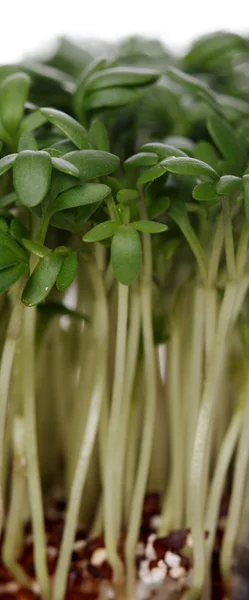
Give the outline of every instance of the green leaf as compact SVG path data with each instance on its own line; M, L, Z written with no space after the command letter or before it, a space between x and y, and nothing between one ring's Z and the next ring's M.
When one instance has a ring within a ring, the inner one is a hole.
M61 155L64 155L70 152L71 152L75 151L76 147L70 140L66 139L63 139L58 141L53 144L53 149L55 149L59 151Z
M9 228L8 229L8 224L1 216L0 218L0 230L4 232L7 232ZM1 255L0 257L0 264L1 262Z
M81 120L84 109L84 100L86 89L86 81L93 73L101 70L105 67L107 63L106 59L101 59L97 58L90 61L84 69L77 84L73 99L73 105L76 116Z
M161 197L156 198L151 201L151 203L148 208L148 215L150 219L152 219L156 218L167 211L170 205L170 200L168 197L164 196L159 196Z
M121 67L117 67L109 68L93 74L87 81L86 86L87 90L93 91L94 90L101 90L104 88L122 87L133 86L137 87L154 83L159 78L159 73L158 73L149 69L134 67L119 66Z
M208 120L207 124L209 133L217 147L226 159L233 164L236 163L237 167L237 173L240 174L245 162L245 148L233 129L230 124L216 115L212 115Z
M51 157L52 167L61 172L65 173L74 177L79 177L80 173L77 167L68 161L60 157Z
M180 136L168 136L165 140L166 143L170 145L175 147L180 150L184 153L188 153L186 154L192 153L195 147L195 143L190 139L186 137Z
M12 192L6 195L1 198L0 199L0 207L5 207L9 206L17 201L18 201L18 197L16 193L14 192Z
M89 131L90 138L94 147L99 150L109 152L110 148L108 133L105 126L104 125L100 120L96 119L94 119L91 124Z
M22 295L22 301L28 306L33 306L43 301L49 294L55 283L61 268L63 261L63 257L58 253L52 253L48 256L46 256L41 259L31 275L26 285Z
M96 226L85 234L83 237L83 241L88 242L96 242L110 237L113 236L116 231L120 225L120 221L106 221Z
M28 236L28 231L24 224L18 219L17 218L13 218L11 221L10 225L9 230L12 236L17 239L20 239L24 237Z
M60 129L75 145L75 146L81 150L91 147L87 130L83 126L70 116L63 112L56 109L50 108L41 108L40 111L43 117L44 117L53 125Z
M20 263L4 269L0 271L0 294L4 293L6 291L19 279L28 272L28 266L23 263Z
M32 240L23 238L22 241L23 246L32 254L36 255L40 258L42 258L51 254L50 250L44 246L33 241Z
M56 198L52 201L49 207L49 215L51 216L57 212L60 211L91 204L98 203L103 200L108 196L110 192L110 188L104 184L92 183L88 183L72 188L71 188L62 193Z
M212 167L206 163L193 158L187 157L180 157L178 158L168 158L163 160L160 164L167 170L175 174L184 175L205 176L214 179L218 179L218 175Z
M220 159L216 151L213 146L209 143L205 141L201 141L196 144L196 145L193 153L195 158L202 161L207 163L217 171L219 170L219 163Z
M165 168L160 165L162 164L157 164L143 171L139 177L137 183L139 185L144 185L160 177L165 174Z
M144 152L151 152L157 154L158 158L179 157L186 157L187 155L185 152L174 146L160 142L150 142L142 146L141 150Z
M192 92L203 92L209 95L212 95L212 92L208 85L202 80L186 73L177 68L173 67L169 67L167 70L167 75L172 79L184 87Z
M21 133L18 143L18 152L20 152L24 150L32 150L37 151L38 149L38 145L35 138L32 134L32 133L28 131L25 131Z
M97 178L115 172L119 167L120 162L118 157L113 154L107 152L96 150L85 150L81 151L75 151L64 155L64 159L68 161L77 167L80 173L80 180L85 181Z
M244 175L243 177L244 195L244 204L245 216L248 223L249 223L249 175Z
M209 182L203 182L194 187L192 194L193 198L199 201L207 201L218 198L217 197L216 187L215 183Z
M128 158L124 163L126 167L143 167L152 166L158 163L158 158L157 154L150 152L140 152Z
M62 291L68 288L73 282L75 278L77 271L78 266L77 253L72 251L64 258L62 266L58 276L56 280L56 286L58 290Z
M22 123L21 121L20 131L23 132L31 132L39 128L46 122L46 118L41 114L40 110L35 110L30 113L30 114L23 118Z
M27 99L31 82L28 75L20 72L10 75L4 79L0 87L0 119L7 132L14 133L17 129L23 116L25 103Z
M140 221L136 221L132 223L136 230L146 233L156 234L161 233L167 230L169 228L164 224L163 224L153 221L142 220Z
M136 102L141 99L141 92L136 89L131 89L119 87L110 88L101 90L88 94L85 99L84 106L85 110L94 110L106 108L122 107Z
M13 260L12 264L19 262L23 262L27 264L28 260L27 256L25 252L17 242L13 238L10 234L0 230L0 246L1 250L0 265L5 259L5 257L12 257L11 259Z
M139 235L133 226L129 224L130 225L121 225L113 236L111 248L111 257L114 273L119 282L125 285L131 285L137 278L140 271L142 259L142 254L141 243Z
M120 190L119 190L116 197L117 197L117 201L120 203L129 203L129 202L137 200L138 196L139 198L138 191L135 189L122 189Z
M1 159L0 160L0 176L12 168L15 162L17 155L16 153L13 154L5 156Z
M216 191L218 195L229 195L235 192L240 190L242 186L242 179L238 177L230 175L226 175L221 177L216 186Z
M13 181L15 190L19 197L21 203L29 208L34 207L41 203L47 194L50 186L52 167L51 158L48 153L41 151L36 151L27 150L19 153L15 161L13 171Z

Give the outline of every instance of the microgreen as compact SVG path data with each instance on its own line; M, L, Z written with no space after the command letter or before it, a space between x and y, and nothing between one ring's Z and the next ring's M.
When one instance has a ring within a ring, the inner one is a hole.
M249 327L249 159L248 80L245 65L248 60L248 41L234 34L216 33L196 41L185 56L173 57L159 44L138 38L107 48L101 45L101 57L64 39L46 64L38 60L0 68L0 359L0 531L3 541L3 562L18 584L33 589L31 581L19 563L25 520L31 520L34 549L34 568L42 600L65 600L68 588L68 576L77 526L104 537L108 563L112 566L115 590L128 599L136 597L136 547L146 493L152 490L160 496L162 522L157 534L163 537L183 527L190 528L194 547L187 550L193 572L190 580L181 580L187 600L197 600L207 593L222 497L230 501L220 555L220 572L227 591L232 583L232 554L246 510L248 493L249 365L248 335ZM47 495L60 485L66 498L65 523L52 587L47 566L45 530ZM122 540L124 561L118 551ZM172 574L169 568L166 585Z

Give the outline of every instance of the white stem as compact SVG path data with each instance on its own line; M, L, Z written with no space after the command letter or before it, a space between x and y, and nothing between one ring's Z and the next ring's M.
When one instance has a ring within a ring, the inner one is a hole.
M4 478L3 474L4 466L4 450L5 432L8 404L8 399L13 365L16 348L21 326L21 323L23 307L19 298L19 286L16 292L16 298L7 330L6 337L2 353L0 372L0 532L1 532L5 517L4 512Z
M96 372L92 394L88 412L87 420L82 435L82 440L74 477L71 489L64 531L58 563L55 576L53 594L52 596L53 600L63 600L65 593L68 572L70 564L72 548L78 521L83 490L85 485L89 466L96 437L100 416L102 403L106 382L108 344L108 312L104 288L101 277L97 277L96 270L89 265L90 271L93 270L92 277L92 281L95 286L95 314L94 333L97 343L96 368Z
M143 427L140 454L130 516L125 547L125 555L126 559L128 588L131 592L134 584L134 558L136 543L140 525L142 508L148 475L153 442L156 406L156 369L153 334L152 315L151 278L152 273L151 242L149 234L143 234L144 254L144 269L141 279L141 303L142 321L143 347L145 367L145 374L146 390Z
M222 544L220 563L222 575L225 582L229 583L230 576L231 560L233 550L238 530L240 517L242 509L243 503L245 485L248 474L249 446L248 442L249 420L249 375L247 378L245 393L245 406L242 418L242 425L238 448L234 473L233 483L228 514L227 524Z
M122 578L123 567L117 552L117 548L119 532L118 528L119 522L119 517L116 512L116 487L119 476L119 454L116 458L116 449L119 443L120 419L121 419L123 398L123 389L125 370L126 342L127 330L128 306L128 287L118 283L118 309L115 360L115 366L111 408L108 431L105 477L104 494L104 512L105 534L105 541L109 560L114 570L114 579L117 581Z
M49 598L50 594L50 586L47 567L43 510L42 495L39 467L36 426L36 407L35 384L35 334L36 312L35 307L27 308L25 306L23 316L22 349L22 383L24 414L25 430L25 450L27 462L28 487L31 512L31 517L34 535L34 558L36 573L42 596L44 600Z
M206 477L209 462L207 454L210 448L208 444L216 400L216 388L222 363L224 350L228 333L231 323L234 305L236 297L237 287L236 283L228 283L225 292L220 311L215 339L208 371L205 382L200 411L198 420L192 460L190 484L190 495L191 517L190 524L193 536L194 554L194 567L192 587L187 596L187 600L195 600L199 597L205 578L206 564L204 540L203 487Z
M206 541L206 549L208 560L210 562L214 542L221 499L225 484L227 474L235 449L241 426L243 413L241 404L236 410L232 418L222 443L219 455L217 460L208 498L205 520L205 530L209 533L208 538Z

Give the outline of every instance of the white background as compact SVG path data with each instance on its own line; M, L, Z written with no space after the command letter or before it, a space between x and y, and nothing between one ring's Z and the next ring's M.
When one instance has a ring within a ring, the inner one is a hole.
M249 34L249 12L246 1L240 0L233 2L226 0L0 0L1 7L0 12L1 23L0 34L0 63L16 61L26 55L42 48L50 48L52 40L57 36L63 34L79 38L90 37L98 37L108 40L114 40L124 36L136 33L148 36L156 36L176 50L184 49L195 36L219 29L241 32Z

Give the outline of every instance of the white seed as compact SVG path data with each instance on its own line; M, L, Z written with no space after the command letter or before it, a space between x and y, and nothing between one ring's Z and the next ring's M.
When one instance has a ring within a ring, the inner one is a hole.
M172 579L180 579L186 576L186 571L184 567L183 567L180 566L172 568L169 572L169 574Z
M58 554L58 549L53 546L48 546L47 549L47 553L48 557L52 559L53 558L55 558Z
M143 583L148 586L152 587L156 587L161 584L164 580L167 574L167 568L163 560L159 561L157 566L151 569L144 567L140 573L140 577Z
M156 538L156 534L152 534L148 537L147 544L145 550L145 554L147 558L151 561L152 560L156 560L157 556L156 555L155 548L154 550L153 544Z
M162 523L162 516L159 514L155 515L150 518L150 528L156 531L159 529Z
M81 551L82 550L83 550L86 545L86 540L77 540L73 545L73 550L77 552Z
M38 595L40 594L40 587L37 581L33 581L31 585L32 589L33 592Z
M193 540L192 535L190 532L187 536L186 541L186 545L190 548L192 549L193 547Z
M170 568L175 568L179 566L181 561L181 560L180 556L170 551L166 551L164 559L165 561Z
M107 553L105 548L97 548L93 553L90 561L92 565L97 566L99 566L103 564L103 563L107 558Z

